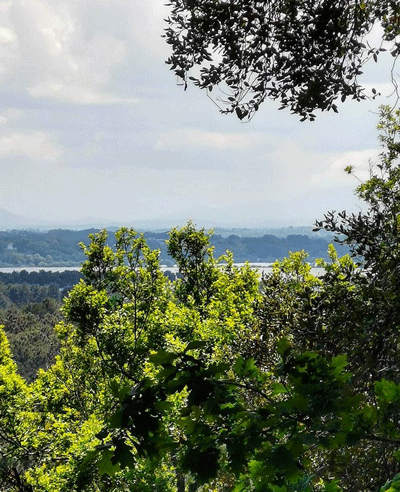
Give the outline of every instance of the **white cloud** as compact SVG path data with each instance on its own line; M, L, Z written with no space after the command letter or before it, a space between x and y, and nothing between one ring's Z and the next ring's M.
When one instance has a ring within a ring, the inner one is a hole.
M60 156L62 152L61 148L56 145L51 137L44 132L36 132L30 135L18 133L11 133L0 137L0 158L24 156L44 161L54 161Z
M20 109L14 108L10 108L0 113L0 125L4 125L10 122L13 122L19 120L25 115L25 111Z
M84 14L93 4L88 0L82 0L79 4L68 0L57 2L49 0L12 0L0 4L0 75L7 81L37 98L49 98L77 104L110 104L122 102L132 103L134 99L121 97L114 93L111 88L115 69L126 59L128 41L116 34L111 34L102 29L91 31L91 26L84 21ZM101 12L104 2L100 2L96 7L97 13ZM108 18L104 13L104 21Z
M19 57L18 52L18 35L9 17L9 10L12 2L0 2L0 77L3 77L8 74L11 73L13 68L17 62Z
M257 133L232 133L210 132L194 129L176 129L159 135L156 145L158 149L175 150L185 148L206 148L223 150L230 149L236 150L249 148L257 144L265 143L267 141L265 134Z
M166 27L164 19L168 17L169 10L164 1L156 0L148 0L141 2L135 2L128 1L133 7L134 2L136 7L132 10L132 29L133 35L138 42L149 51L160 59L165 60L170 51L169 47L165 42L162 36Z
M15 33L10 29L6 27L0 26L0 44L7 44L12 43L17 40L17 37Z
M353 166L353 174L362 182L366 181L370 175L370 165L377 161L376 160L382 149L377 148L360 151L347 152L334 159L327 170L322 173L316 173L311 176L311 183L320 187L344 186L349 185L349 176L343 170L348 166Z
M94 104L116 104L120 103L129 104L135 104L139 102L139 99L135 98L121 98L111 94L93 92L90 88L64 84L53 81L47 81L29 89L29 93L33 96L39 98L41 97L46 98L55 99L59 101L85 105Z

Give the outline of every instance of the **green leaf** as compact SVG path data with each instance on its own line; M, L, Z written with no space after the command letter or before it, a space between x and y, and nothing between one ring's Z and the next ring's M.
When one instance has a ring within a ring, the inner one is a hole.
M280 338L276 343L276 348L279 354L283 357L287 355L291 350L292 346L288 339L286 338Z
M219 464L220 450L214 446L210 446L205 449L202 449L198 447L194 447L189 449L183 458L182 463L182 467L184 471L190 471L196 475L200 482L204 483L217 476L219 468Z
M113 477L116 473L120 471L120 467L118 463L113 462L114 453L115 452L108 448L109 449L102 450L100 459L97 463L97 467L100 475L107 475Z
M275 395L281 394L288 393L288 388L281 383L275 382L271 384L272 394L272 395L277 396Z
M337 481L336 480L326 483L324 483L324 491L327 492L341 492L342 490L343 489L339 486Z
M149 355L149 359L153 364L158 365L169 364L171 363L179 357L180 356L174 353L161 350L157 352Z
M394 478L383 486L380 490L380 492L400 492L400 474L397 474Z
M375 383L375 393L378 399L381 404L388 404L392 402L396 397L398 389L398 385L396 385L393 381L389 381L385 379L380 380Z
M207 342L202 341L198 340L200 341L193 341L188 344L185 349L185 352L192 350L203 348L207 346Z
M232 369L233 369L234 373L239 376L242 376L243 372L243 367L245 362L242 356L238 356L234 365Z
M124 439L119 439L113 441L115 448L112 459L111 460L113 465L118 464L122 470L125 467L129 468L133 468L135 462L134 457L132 453L132 448L127 445Z

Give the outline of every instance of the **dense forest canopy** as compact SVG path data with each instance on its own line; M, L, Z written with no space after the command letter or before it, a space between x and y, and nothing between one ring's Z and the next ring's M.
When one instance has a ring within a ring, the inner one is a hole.
M92 235L84 250L83 279L70 291L62 306L63 319L56 328L60 351L54 363L39 372L31 383L18 374L4 331L0 331L0 492L136 491L199 492L265 492L400 491L400 384L399 199L400 113L382 109L380 129L383 151L370 179L355 191L368 204L367 212L355 215L329 214L317 226L335 232L351 253L340 258L332 245L329 261L320 260L326 274L316 279L303 251L276 262L270 274L261 279L248 265L236 267L231 254L215 257L209 233L190 224L170 231L167 248L180 269L181 277L171 282L160 270L159 252L149 247L144 236L124 227L115 234L114 248L109 245L106 230Z
M315 119L317 110L338 110L336 101L351 98L359 101L376 95L375 89L369 94L358 80L367 62L376 62L382 51L389 50L395 61L400 53L400 6L397 0L228 0L170 0L171 13L168 19L169 26L166 30L166 39L173 51L167 62L186 88L189 80L202 89L218 104L222 113L235 112L240 119L251 118L266 98L278 100L282 108L287 108L304 119ZM375 45L370 45L371 40L368 36L374 28L381 28L380 41Z
M59 342L54 330L55 325L62 319L60 312L62 293L56 284L46 286L22 284L6 284L0 283L0 323L3 327L11 348L14 360L17 364L19 373L28 381L35 379L37 371L41 368L47 368L54 363L55 357L59 352Z

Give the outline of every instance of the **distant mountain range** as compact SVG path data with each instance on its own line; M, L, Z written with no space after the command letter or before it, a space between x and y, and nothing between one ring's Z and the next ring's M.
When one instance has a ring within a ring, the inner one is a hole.
M0 231L13 230L39 230L64 229L79 230L104 227L111 230L123 226L131 227L141 231L165 231L177 226L181 226L191 220L198 226L207 228L216 227L230 229L234 224L231 214L221 210L206 209L196 210L188 210L167 215L158 219L122 221L108 221L91 218L83 218L79 220L69 221L59 221L30 218L15 214L3 208L0 208ZM277 227L281 225L278 220L274 220L267 224L263 224ZM282 226L289 225L285 220ZM210 215L213 219L207 219ZM246 228L246 223L242 225Z
M88 229L93 227L98 228L111 226L109 222L102 221L90 218L82 218L84 219L69 222L50 220L47 221L42 219L29 218L15 214L3 208L0 208L0 230L4 231L7 230L28 230L32 229L47 230L59 228L77 230Z
M36 227L35 222L31 219L14 214L5 209L0 208L0 230L16 229L29 228Z
M107 221L90 218L85 218L71 222L59 221L48 221L25 217L13 213L0 207L0 231L15 230L39 230L46 231L54 229L62 229L79 230L95 228L106 228L110 230L115 230L122 226L132 227L139 231L165 231L177 226L181 226L191 220L199 227L215 228L223 235L228 235L234 233L241 235L247 235L258 236L274 230L273 234L284 235L295 233L305 233L304 228L311 229L312 223L304 221L307 226L299 225L296 220L294 230L289 230L294 224L288 220L267 220L255 225L250 221L237 224L232 219L232 215L222 211L216 211L212 215L214 219L207 219L207 214L203 211L184 211L180 214L172 214L155 220L134 220L126 222L119 221ZM224 216L229 218L224 222ZM286 230L278 232L280 228Z
M310 228L314 225L315 220L321 220L328 210L340 211L344 210L357 212L363 208L363 204L355 197L348 187L340 187L331 189L312 191L305 195L294 197L289 200L271 200L267 198L257 203L238 204L230 207L211 207L206 204L196 207L174 211L152 219L139 219L132 213L132 218L124 221L118 219L114 220L105 220L88 217L64 221L52 218L44 220L25 217L13 213L0 207L0 230L27 229L49 230L58 228L76 230L95 228L102 228L115 229L123 225L142 231L164 231L176 226L181 226L191 220L199 227L232 229L237 228L241 229L262 230L306 226Z

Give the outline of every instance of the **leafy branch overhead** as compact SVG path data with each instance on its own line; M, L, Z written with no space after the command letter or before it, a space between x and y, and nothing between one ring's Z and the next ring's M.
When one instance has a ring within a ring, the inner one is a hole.
M282 109L287 108L304 119L315 119L315 110L337 110L337 100L345 101L348 97L359 101L376 95L376 89L369 95L358 81L364 64L371 60L377 61L385 41L389 42L391 54L396 60L400 52L400 4L395 0L292 0L288 1L270 0L232 0L228 1L200 0L170 0L171 11L165 33L166 40L173 50L167 62L186 88L189 80L212 96L223 113L235 112L241 120L251 118L267 97L279 101ZM368 41L368 35L377 24L383 28L381 42L376 46L371 46ZM219 95L210 94L216 88L220 89Z

